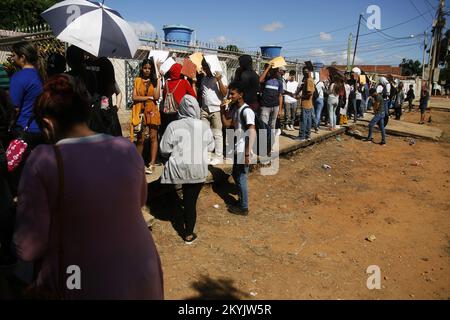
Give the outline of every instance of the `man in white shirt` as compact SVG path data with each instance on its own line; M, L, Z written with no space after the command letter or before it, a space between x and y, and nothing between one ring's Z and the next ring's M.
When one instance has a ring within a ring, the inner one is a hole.
M222 163L223 159L223 143L222 124L220 112L220 108L222 101L227 95L227 79L218 72L213 76L208 65L203 59L202 66L205 75L201 81L202 103L202 108L201 119L210 125L215 141L215 156L210 161L210 165L216 165Z
M324 82L319 79L315 84L318 95L315 101L314 102L314 109L315 121L314 126L316 134L317 133L319 129L320 125L322 111L324 106L324 92L325 86Z
M284 92L285 93L284 98L285 128L289 131L294 131L294 124L297 105L297 101L296 94L299 84L295 79L296 73L293 69L289 73L289 80L286 84L286 88Z

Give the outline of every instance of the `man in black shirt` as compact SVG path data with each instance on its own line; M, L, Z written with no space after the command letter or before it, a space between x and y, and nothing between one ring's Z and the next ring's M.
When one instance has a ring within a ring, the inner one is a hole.
M244 102L249 105L252 110L256 112L259 110L258 96L259 86L259 77L257 73L253 70L253 64L251 56L247 55L242 55L244 56L239 57L239 63L240 67L236 71L234 80L240 83L240 85L244 93Z

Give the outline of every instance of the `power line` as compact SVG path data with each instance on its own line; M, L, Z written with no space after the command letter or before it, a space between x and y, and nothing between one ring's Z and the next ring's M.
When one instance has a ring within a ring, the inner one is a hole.
M397 46L392 46L388 48L382 47L384 48L374 49L369 49L361 50L360 53L368 53L382 51L390 51L390 50L399 48L415 46L423 44L421 42L417 42L417 43L399 45ZM346 52L343 48L342 50L327 52L329 53L319 54L312 54L299 56L302 57L316 57L320 58L323 57L334 56L340 53L344 53ZM289 56L288 58L297 57L295 56Z
M408 23L417 19L421 17L427 13L432 11L433 10L429 10L417 16L400 23L389 27L388 28L384 28L383 31L379 30L378 30L364 34L360 35L360 37L365 36L366 36L377 33L392 29L397 27ZM368 21L366 20L365 20L366 22Z
M409 1L418 13L421 14L419 10L415 4L414 4L413 0L409 0ZM429 22L425 19L426 18L422 16L423 20L428 23ZM433 8L432 8L433 10L435 9ZM431 13L430 14L431 16ZM432 18L433 20L433 17Z
M412 40L416 40L416 38L423 37L423 33L415 35L413 37L409 36L407 36L395 39L383 40L372 42L374 41L368 41L362 42L357 46L360 48L376 46L385 44L391 42L403 41ZM340 45L336 45L320 46L316 45L314 46L300 47L283 49L283 52L296 51L304 51L312 49L320 49L333 48ZM346 46L347 42L347 41L340 43L342 46Z
M285 41L274 43L272 44L277 45L289 43L295 42L308 39L314 38L320 36L321 33L317 34L316 34L295 39ZM329 34L334 33L347 29L352 28L358 24L352 24L352 25L329 31L323 32ZM249 47L242 47L242 49L255 48L259 48L259 46L253 46Z

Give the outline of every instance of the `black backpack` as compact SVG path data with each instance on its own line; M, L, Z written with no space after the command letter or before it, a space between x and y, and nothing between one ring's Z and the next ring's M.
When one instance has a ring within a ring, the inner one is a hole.
M382 94L382 98L384 99L388 99L390 97L388 97L386 85L382 84L381 84L383 88Z
M263 121L260 116L255 113L255 127L257 135L257 141L256 139L257 147L257 156L268 156L272 149L273 145L275 141L275 134L272 130L270 126ZM240 114L241 125L245 128L246 124L245 120L243 115L246 109L249 109L248 105L247 107L244 107Z
M320 81L321 82L320 80L316 85L315 83L315 90L313 94L313 101L316 101L319 97L319 93L317 89L317 85Z
M347 98L345 89L344 88L344 93L343 95L339 94L338 103L338 107L343 108L344 108L347 102Z

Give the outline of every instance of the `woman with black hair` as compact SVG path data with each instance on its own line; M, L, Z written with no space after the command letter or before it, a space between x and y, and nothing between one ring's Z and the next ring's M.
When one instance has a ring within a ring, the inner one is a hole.
M25 42L21 42L13 45L12 49L13 59L14 63L21 69L12 76L10 84L10 96L16 111L17 116L15 124L12 129L16 133L20 131L25 131L33 138L40 138L40 131L34 118L33 111L35 101L42 92L42 84L44 80L44 72L38 56L38 52L32 44ZM37 139L29 139L35 142Z
M157 103L160 97L161 89L161 80L160 73L152 58L143 60L139 76L135 79L133 95L133 104L130 132L131 142L135 142L139 153L142 155L144 147L144 142L146 138L150 139L151 146L150 155L150 164L145 170L147 174L152 174L154 170L158 151L158 130L161 123L161 118Z

